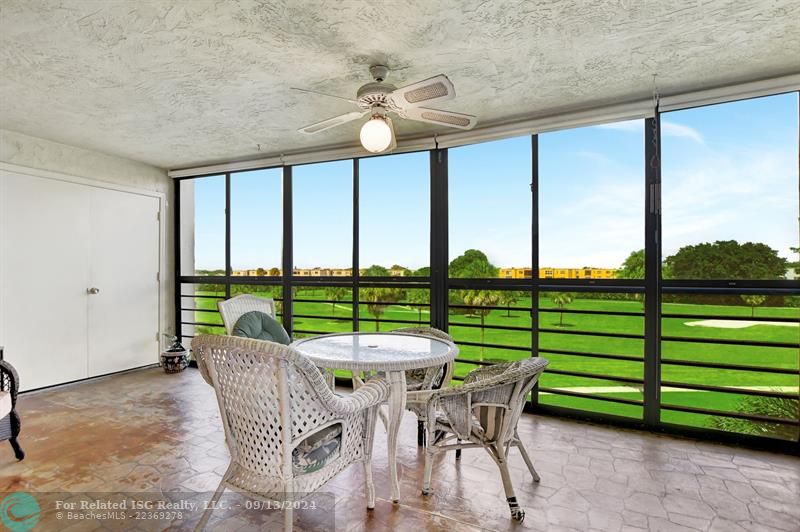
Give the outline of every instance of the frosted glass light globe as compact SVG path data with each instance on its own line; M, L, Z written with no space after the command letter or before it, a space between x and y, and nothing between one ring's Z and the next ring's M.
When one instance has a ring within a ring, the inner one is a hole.
M392 133L391 128L383 117L375 116L366 122L362 127L360 133L360 140L364 148L371 153L379 153L388 149L392 141Z

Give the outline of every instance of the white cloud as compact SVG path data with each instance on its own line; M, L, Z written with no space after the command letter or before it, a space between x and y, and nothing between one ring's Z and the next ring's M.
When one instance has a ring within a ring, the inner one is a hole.
M791 147L750 149L743 147L735 153L709 153L700 161L688 160L663 175L663 206L664 256L672 254L684 245L733 239L743 242L749 241L766 243L785 256L788 246L797 241L796 153Z
M661 126L662 135L689 139L700 144L704 144L705 142L701 133L692 127L668 121L662 121Z
M667 136L689 139L699 144L704 144L705 141L701 133L692 127L668 121L662 120L661 125L662 135ZM636 133L640 133L643 131L644 121L640 119L623 121L599 125L596 127L603 129L627 132Z
M644 123L643 120L635 119L636 120L621 121L598 125L597 127L601 129L606 129L622 131L633 132L642 132Z

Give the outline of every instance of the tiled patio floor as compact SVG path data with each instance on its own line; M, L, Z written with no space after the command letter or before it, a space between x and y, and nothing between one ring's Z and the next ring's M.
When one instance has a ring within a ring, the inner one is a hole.
M800 531L800 458L544 417L524 416L519 430L543 479L534 485L518 453L512 449L510 462L518 500L528 513L523 524L510 521L498 471L488 455L479 450L466 450L459 465L452 454L440 458L434 468L434 495L424 499L420 494L423 454L416 444L416 420L408 413L402 428L399 459L402 476L402 503L395 506L389 500L384 428L377 427L374 467L378 501L374 511L366 511L360 465L347 469L326 486L336 497L335 520L337 530L467 531L476 530L648 530ZM195 369L172 376L152 368L21 397L19 407L24 420L21 441L28 457L18 464L6 442L0 444L0 491L30 491L42 500L57 496L40 492L194 492L193 499L206 500L227 466L227 453L212 389L205 384ZM208 530L274 529L280 521L280 514L237 510L217 510ZM72 523L70 530L159 528L154 522L123 522L84 521ZM296 513L295 530L325 529L316 519ZM70 523L56 521L52 512L43 512L41 529L64 530ZM194 513L172 523L174 529L191 528L200 515Z

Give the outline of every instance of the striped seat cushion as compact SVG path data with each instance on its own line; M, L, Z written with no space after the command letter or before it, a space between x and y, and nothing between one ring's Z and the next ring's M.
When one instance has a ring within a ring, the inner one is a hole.
M478 439L489 441L494 441L499 435L505 415L508 410L502 405L496 405L478 404L473 406L472 427L472 432ZM448 427L453 427L445 413L440 411L436 413L436 423Z
M496 439L499 435L507 409L504 405L495 405L477 404L473 406L473 416L477 419L479 429L483 433L478 435L487 440L492 441Z

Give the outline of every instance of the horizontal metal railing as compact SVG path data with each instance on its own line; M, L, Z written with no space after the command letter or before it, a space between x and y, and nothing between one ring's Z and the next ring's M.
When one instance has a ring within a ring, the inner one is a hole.
M625 398L606 394L600 395L572 390L557 386L542 386L541 381L535 393L545 395L558 395L640 407L644 404L642 399ZM644 386L643 378L636 378L562 369L551 367L547 369L547 374L614 382L625 385ZM644 364L643 356L619 355L563 349L544 348L539 345L538 354L543 355L548 354L614 360ZM580 330L566 330L539 326L537 333L619 338L643 340L644 334L636 334ZM569 315L598 315L643 318L644 313L636 311L602 311L583 309L539 308L536 312ZM492 331L532 332L531 327L488 324L468 323L452 319L448 322L451 334L460 329L482 329ZM489 342L464 341L455 338L456 345L532 353L531 345L511 345ZM529 307L495 305L483 306L456 304L448 307L463 311L476 310L507 311L522 311L530 314L534 311ZM489 362L458 357L455 362L477 366L492 365L494 361ZM463 377L455 376L454 380L463 380Z
M666 358L661 357L661 365L671 365L695 367L700 367L712 369L723 369L741 371L746 371L762 373L773 373L791 375L798 375L797 369L735 364L705 361L698 361L689 359L685 360L684 359Z
M703 415L741 419L765 423L772 423L796 426L800 426L800 420L767 416L756 414L750 414L738 412L725 411L712 409L688 406L662 403L660 406L662 410L678 411Z
M659 385L664 388L682 389L749 396L791 399L798 399L798 393L743 387L696 384L662 379ZM665 357L659 363L666 365L731 370L784 375L798 375L798 369L678 359L673 357ZM693 337L669 335L662 335L661 342L673 342L755 347L800 349L800 343L764 340ZM727 410L709 409L663 403L661 409L779 424L798 425L798 420ZM759 317L736 315L664 312L661 319L675 318L704 320L713 319L765 322L800 323L800 318L782 317ZM643 400L606 395L598 395L554 387L547 387L539 385L538 394L555 394L643 407ZM644 357L625 355L539 347L539 353L644 363ZM644 386L644 379L595 373L549 368L546 373L552 374L602 380ZM539 326L538 333L577 335L644 340L644 334L575 330L564 330ZM644 317L644 312L618 311L600 311L573 309L543 308L537 312L548 313ZM453 320L449 322L451 328L521 331L527 331L527 327L468 323ZM517 351L527 351L529 347L506 345L491 342L455 341L460 345ZM523 307L454 305L450 308L469 310L474 309L532 311ZM474 365L487 365L485 362L459 357L458 362Z
M572 397L624 404L636 406L643 406L644 401L639 399L633 399L623 398L605 395L598 395L587 393L578 392L557 388L539 386L538 391L540 393L560 395L564 395Z
M460 340L457 331L503 331L533 334L530 326L467 322L458 318L467 315L473 310L572 316L600 316L641 319L643 328L644 312L633 310L601 310L547 307L535 309L512 304L486 306L455 304L447 306L457 314L449 314L449 326L457 346L533 354L530 342L513 341L508 343L494 341ZM345 305L352 308L353 316L332 315L301 308L294 318L307 321L292 333L305 336L332 333L313 326L314 320L342 323L353 322L356 315L361 330L370 331L375 323L408 326L428 324L430 314L426 313L422 320L397 317L375 318L364 311L370 305L431 310L431 302L381 301L358 301L356 292L346 300L317 299L301 293L292 299L294 305ZM658 363L663 367L679 367L788 376L799 376L796 368L731 362L697 360L689 354L663 356ZM657 384L662 390L675 391L679 390L792 400L800 397L798 393L765 387L732 386L686 382L673 378L662 378ZM658 406L660 410L800 427L800 420L731 409L706 408L700 404L676 404L662 400ZM744 338L723 338L661 334L659 342L689 345L710 345L772 349L800 349L800 342ZM540 385L535 392L541 399L549 394L640 408L644 408L644 400L636 396L625 396L626 392L603 391L595 393L566 385ZM564 348L550 342L546 347L538 346L538 354L584 359L607 360L623 363L637 363L644 369L645 355L604 352L603 348L587 350ZM555 366L547 369L549 375L618 383L624 389L640 393L645 386L644 375L616 375ZM745 321L763 323L799 323L800 317L729 315L717 311L706 314L678 311L660 313L661 320L680 319ZM429 284L412 284L410 279L371 279L354 287L353 280L338 278L326 286L323 280L296 279L305 283L302 287L318 291L329 286L343 286L352 289L376 287L418 289L429 289ZM643 288L634 281L622 287L605 282L582 284L577 291L575 284L548 281L547 285L540 285L540 290L551 292L609 292L624 294L642 294ZM615 330L606 331L539 326L536 335L561 335L642 341L646 338L644 333ZM450 289L525 290L525 280L480 281L480 288L467 281L449 281ZM492 365L497 360L479 360L462 356L456 357L456 362L474 367ZM180 325L224 328L221 324L200 320L186 321ZM182 294L182 298L225 300L225 295ZM582 412L582 406L565 403L570 406L556 406L555 410ZM181 312L216 313L215 309L192 308L188 305ZM689 291L670 289L670 293L700 293L700 288L691 286ZM710 293L732 294L730 288L721 287ZM465 377L457 375L452 378L458 382ZM789 288L781 287L778 291L782 294ZM203 284L215 284L204 278ZM229 285L240 284L237 279Z

